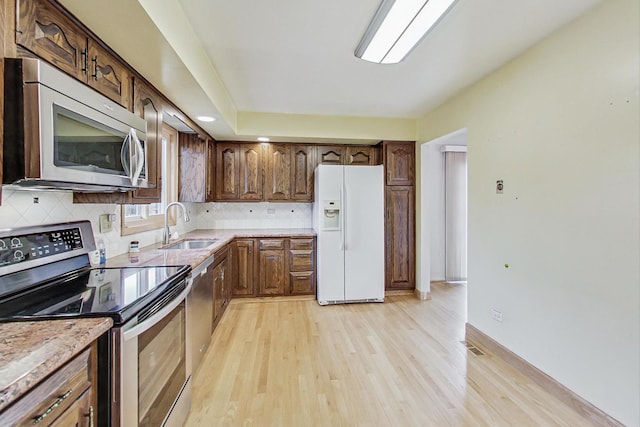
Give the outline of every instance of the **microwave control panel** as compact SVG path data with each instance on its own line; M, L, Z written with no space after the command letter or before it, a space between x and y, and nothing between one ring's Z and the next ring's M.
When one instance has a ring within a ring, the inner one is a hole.
M79 227L67 229L38 233L6 237L0 239L0 267L10 265L72 251L83 247L82 239Z

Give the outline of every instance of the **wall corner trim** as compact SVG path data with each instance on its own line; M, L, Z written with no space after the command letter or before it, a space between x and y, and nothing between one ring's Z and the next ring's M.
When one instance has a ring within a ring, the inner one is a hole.
M571 408L582 417L588 420L595 425L606 426L624 427L624 425L575 393L551 377L482 332L467 322L465 325L465 340L500 358L522 374L537 384L559 400Z

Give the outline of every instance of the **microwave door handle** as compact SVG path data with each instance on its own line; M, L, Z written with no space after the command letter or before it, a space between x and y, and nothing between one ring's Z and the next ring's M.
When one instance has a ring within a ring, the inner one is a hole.
M131 179L132 185L136 185L138 179L142 171L144 164L144 148L137 135L134 129L131 127L130 134L130 141L134 142L133 147L135 152L132 156L131 164L133 173Z
M122 144L121 151L121 162L126 176L131 178L130 158L131 158L129 153L130 149L130 132L125 137Z

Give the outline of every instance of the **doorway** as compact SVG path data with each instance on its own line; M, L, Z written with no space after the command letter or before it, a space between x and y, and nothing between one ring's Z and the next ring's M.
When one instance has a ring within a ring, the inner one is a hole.
M419 238L420 244L419 272L420 272L421 291L430 292L430 282L453 281L466 280L467 202L467 161L466 157L467 145L467 129L461 129L454 132L422 144L420 151L421 168L420 185L421 205L419 210L420 214L421 226ZM454 153L450 158L452 163L448 169L455 177L447 178L447 152ZM449 198L451 206L447 209L447 181L453 194ZM451 264L450 274L447 274L447 258ZM448 221L447 211L452 214ZM456 241L463 244L454 245ZM448 250L452 254L447 256Z

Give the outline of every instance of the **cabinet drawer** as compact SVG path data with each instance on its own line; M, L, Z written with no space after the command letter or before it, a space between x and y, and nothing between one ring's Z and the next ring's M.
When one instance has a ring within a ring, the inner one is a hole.
M311 294L315 294L316 288L316 284L315 273L311 271L307 272L290 272L290 294L293 295Z
M290 256L289 261L290 271L306 271L313 270L314 266L313 257L313 250L290 250Z
M313 248L313 238L291 238L290 241L290 249L293 250L312 250Z
M284 249L284 239L261 239L259 245L260 250L280 249Z
M37 386L26 394L0 415L0 425L7 425L30 426L37 424L35 420L41 420L43 425L48 425L66 411L91 386L89 372L91 350L87 349L59 369Z

